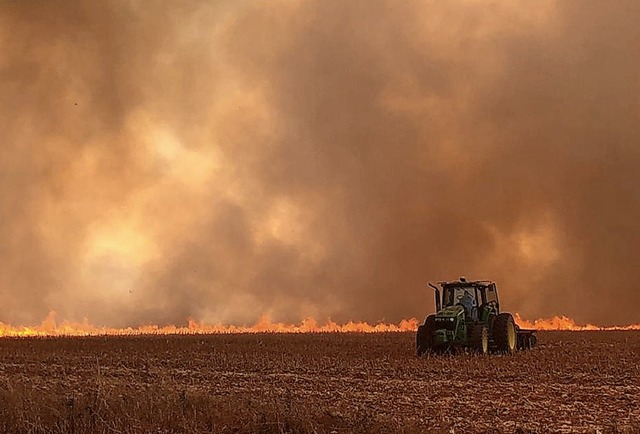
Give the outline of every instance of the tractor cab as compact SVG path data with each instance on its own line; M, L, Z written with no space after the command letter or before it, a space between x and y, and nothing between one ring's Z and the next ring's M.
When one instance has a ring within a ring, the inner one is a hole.
M487 321L491 315L497 315L499 312L499 305L495 282L477 281L469 282L462 276L460 280L451 282L439 282L443 290L441 304L443 308L459 305L463 307L467 321Z
M443 307L447 307L457 305L463 306L466 316L470 316L474 311L477 312L477 306L482 302L478 303L480 298L477 289L471 286L446 286L443 290Z

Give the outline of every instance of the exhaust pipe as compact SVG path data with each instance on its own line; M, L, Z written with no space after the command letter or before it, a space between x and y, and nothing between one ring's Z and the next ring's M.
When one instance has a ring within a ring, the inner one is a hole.
M435 298L436 312L439 312L441 309L441 304L440 291L438 287L434 285L430 282L428 282L428 286L429 286L434 289L435 293Z

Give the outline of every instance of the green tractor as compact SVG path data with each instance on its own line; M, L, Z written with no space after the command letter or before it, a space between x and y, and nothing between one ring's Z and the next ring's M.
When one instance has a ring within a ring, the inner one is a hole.
M463 277L456 281L439 282L440 289L431 283L428 285L435 290L436 313L427 316L424 323L418 327L416 338L417 355L421 356L427 352L444 352L459 347L469 348L473 351L482 354L493 352L508 354L524 349L529 349L536 344L535 330L526 330L519 327L510 313L501 312L496 284L490 281L468 281ZM442 297L439 296L442 288Z

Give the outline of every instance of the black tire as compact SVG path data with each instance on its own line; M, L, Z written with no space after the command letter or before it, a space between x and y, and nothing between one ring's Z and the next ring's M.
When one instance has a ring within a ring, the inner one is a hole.
M416 339L416 355L419 357L423 355L427 351L426 338L426 325L420 325L417 330Z
M517 335L515 322L511 314L507 313L498 314L493 322L492 333L493 339L495 343L497 351L507 354L511 354L515 352L517 348Z
M433 339L433 333L435 329L435 315L429 315L426 319L424 324L419 326L417 331L416 338L416 352L417 356L421 356L428 351L432 349Z
M470 344L473 351L479 354L484 355L488 353L489 347L489 331L487 327L483 324L479 324L474 326L471 330L470 337Z

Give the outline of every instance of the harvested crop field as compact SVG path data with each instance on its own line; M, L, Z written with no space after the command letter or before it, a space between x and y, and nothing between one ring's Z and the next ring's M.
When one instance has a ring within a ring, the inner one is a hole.
M511 356L480 356L464 355L415 358L413 333L344 334L285 334L4 339L0 340L0 432L111 432L489 432L640 432L640 332L540 332L538 348Z

